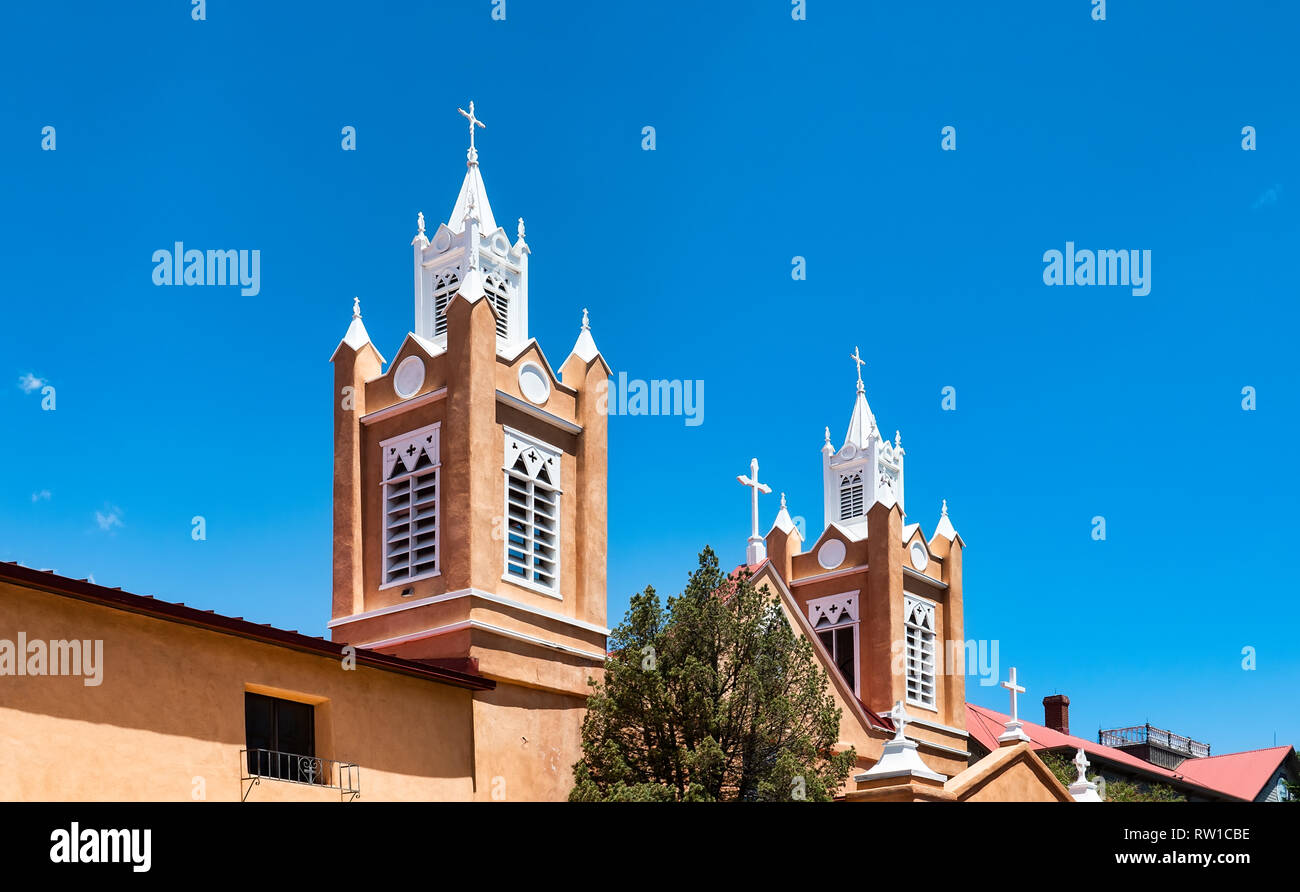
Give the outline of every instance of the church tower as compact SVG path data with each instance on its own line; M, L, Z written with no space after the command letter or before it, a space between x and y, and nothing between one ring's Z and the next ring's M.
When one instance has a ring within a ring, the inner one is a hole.
M521 218L513 244L493 216L474 144L475 130L484 128L469 105L470 142L465 176L450 215L429 238L422 212L413 241L414 325L387 366L363 325L358 301L347 333L335 352L335 434L333 640L479 673L498 682L495 690L474 694L475 789L478 799L563 799L569 791L590 678L602 669L606 637L606 510L607 418L600 405L611 370L596 347L585 309L575 345L556 373L528 329L528 247Z
M808 542L794 523L782 494L779 513L765 540L765 554L748 561L757 581L773 581L792 623L812 641L832 681L842 713L841 739L854 745L864 765L878 759L888 711L901 702L909 715L909 732L920 745L927 762L948 777L966 768L965 677L959 662L966 656L963 634L962 555L965 545L948 516L946 501L928 539L918 523L907 523L904 506L904 453L899 432L891 439L882 435L866 396L857 349L851 357L857 365L856 391L847 432L837 449L826 427L821 454L824 519L823 531Z

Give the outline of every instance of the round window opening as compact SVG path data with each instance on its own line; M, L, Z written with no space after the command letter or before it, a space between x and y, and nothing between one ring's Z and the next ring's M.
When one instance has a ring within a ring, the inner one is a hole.
M414 395L423 387L425 376L425 368L421 358L414 356L409 356L400 363L394 375L394 389L398 396L405 399Z
M519 373L519 383L521 391L527 400L540 406L548 400L551 389L549 380L544 370L535 363L530 362L523 365Z

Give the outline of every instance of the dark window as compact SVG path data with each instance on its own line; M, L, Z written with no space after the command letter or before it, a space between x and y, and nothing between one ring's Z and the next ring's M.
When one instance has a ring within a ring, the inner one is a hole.
M245 692L246 742L250 775L269 777L306 783L321 783L320 764L315 758L314 729L314 707L308 704Z
M850 688L855 686L854 628L851 624L833 629L820 631L817 636L835 663L840 673Z

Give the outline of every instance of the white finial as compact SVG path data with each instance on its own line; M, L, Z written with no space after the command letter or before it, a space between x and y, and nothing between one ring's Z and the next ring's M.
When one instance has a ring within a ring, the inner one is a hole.
M354 296L353 319L361 319L360 304L359 297Z
M418 233L422 235L425 233L425 219L422 211L418 213L417 218Z
M782 491L780 498L780 509L785 510L787 506L786 503L786 494Z
M581 329L583 331L590 331L589 317L587 308L584 308L583 311Z
M893 739L896 741L901 741L905 739L905 726L911 721L910 716L906 711L902 701L898 700L892 710L884 715L894 721L895 727L895 735Z
M860 358L858 347L855 346L854 354L851 355L851 359L857 364L857 388L858 392L864 392L864 387L862 376L862 367L866 361Z
M475 145L475 126L485 130L485 124L476 117L474 111L474 101L469 102L469 111L467 112L463 109L458 109L459 113L468 119L468 123L470 138L470 146L467 154L468 160L468 164L472 166L477 163L477 151Z
M519 216L518 220L517 235L518 240L523 240L525 236L525 226L523 218Z
M897 449L901 447L901 431L896 430L895 443L895 448Z
M941 516L946 517L948 514L948 510L946 500L946 498L942 500Z
M759 533L759 516L758 497L759 493L771 493L770 487L758 481L758 474L759 466L757 458L752 458L750 465L750 476L741 475L737 477L738 482L747 487L751 488L752 507L751 512L752 516L751 533L748 541L747 554L747 564L752 565L760 563L766 558L765 542Z
M1087 768L1091 764L1087 758L1082 748L1078 748L1073 762L1078 772L1077 783L1087 783L1085 773Z
M827 425L824 432L825 442L830 444L830 433L829 428Z

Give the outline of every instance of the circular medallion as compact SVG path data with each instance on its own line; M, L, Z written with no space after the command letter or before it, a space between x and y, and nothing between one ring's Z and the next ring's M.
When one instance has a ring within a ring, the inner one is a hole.
M397 366L393 381L396 394L403 399L409 398L417 393L424 384L425 374L425 368L421 359L416 356L409 356Z
M441 229L435 236L432 242L432 246L435 251L439 253L444 253L451 247L451 234L445 229Z
M537 363L528 362L521 367L518 376L519 384L522 394L531 402L539 406L544 404L548 399L550 394L550 383L544 370Z
M846 549L844 543L837 539L828 539L817 552L817 560L822 567L828 570L833 570L842 564L846 555Z
M911 546L910 551L910 557L913 567L918 571L924 571L928 564L929 560L927 550L923 544L919 541L914 541Z

